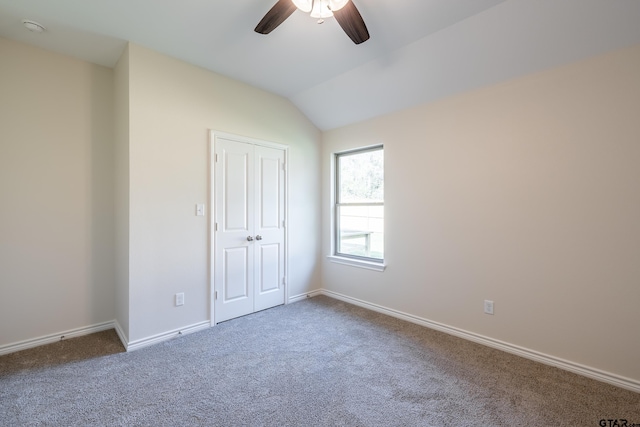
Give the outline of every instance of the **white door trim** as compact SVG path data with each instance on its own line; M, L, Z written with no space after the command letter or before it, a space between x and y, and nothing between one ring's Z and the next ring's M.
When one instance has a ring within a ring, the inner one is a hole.
M289 304L289 228L288 224L289 214L289 200L288 196L289 182L289 146L282 144L273 142L214 130L210 130L209 147L209 205L208 224L209 228L208 245L208 257L209 261L208 270L209 292L209 321L211 326L215 326L215 306L214 302L215 294L215 285L214 280L215 274L215 220L216 216L215 195L215 148L216 138L222 138L249 144L279 149L284 151L284 178L285 218L284 222L285 234L284 238L285 242L284 255L285 286L284 304Z

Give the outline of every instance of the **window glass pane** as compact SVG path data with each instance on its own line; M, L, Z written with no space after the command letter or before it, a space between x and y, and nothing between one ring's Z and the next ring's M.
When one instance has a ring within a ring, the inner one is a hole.
M338 206L338 253L355 256L372 258L382 260L384 259L384 206L361 206Z
M384 198L384 178L383 149L377 149L370 151L358 152L351 154L341 154L338 158L338 186L337 203L360 203L383 202Z

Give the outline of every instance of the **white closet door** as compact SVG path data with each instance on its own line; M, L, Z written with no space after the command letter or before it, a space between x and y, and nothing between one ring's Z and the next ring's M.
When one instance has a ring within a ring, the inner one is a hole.
M215 182L214 245L214 319L216 323L282 304L285 298L284 286L285 274L285 231L284 227L285 197L284 169L285 155L284 150L216 137L215 142L214 178Z

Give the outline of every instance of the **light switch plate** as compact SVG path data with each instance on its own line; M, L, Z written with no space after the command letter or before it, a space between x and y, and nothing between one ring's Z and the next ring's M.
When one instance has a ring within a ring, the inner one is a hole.
M196 216L204 216L205 214L205 205L203 204L196 204Z

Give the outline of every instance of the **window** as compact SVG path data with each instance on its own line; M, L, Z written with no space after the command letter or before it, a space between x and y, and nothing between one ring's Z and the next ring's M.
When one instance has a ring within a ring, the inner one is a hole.
M384 260L384 167L383 146L377 146L335 154L335 215L334 256L382 264Z

